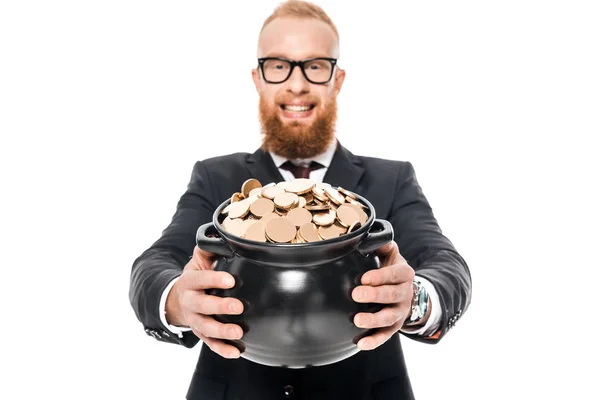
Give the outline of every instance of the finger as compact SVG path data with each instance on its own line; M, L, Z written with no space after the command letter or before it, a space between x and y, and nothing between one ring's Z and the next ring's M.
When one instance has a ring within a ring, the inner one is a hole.
M400 321L391 326L386 328L381 328L371 335L365 337L360 340L357 344L360 350L370 350L374 349L378 347L384 343L401 328L402 322Z
M368 285L375 286L387 284L397 284L405 282L412 282L414 277L414 271L405 261L400 263L394 264L365 272L361 278L361 283L364 285Z
M194 333L212 350L223 357L231 359L239 358L240 354L239 350L235 347L227 344L221 340L208 337L197 331L193 330Z
M236 339L241 339L243 335L243 331L239 325L235 324L225 324L217 321L212 317L200 314L196 314L188 319L192 321L190 323L190 327L193 331L198 332L205 336L210 338L235 340Z
M207 315L224 314L236 315L242 313L244 309L243 303L239 299L228 297L224 298L222 297L204 294L201 293L197 296L190 296L190 298L183 299L182 304L186 309L196 313Z
M360 303L372 303L389 304L398 303L409 299L412 293L412 283L404 283L406 284L392 285L385 285L373 287L371 286L358 286L353 290L352 295L353 300Z
M203 250L196 246L194 249L193 258L203 270L210 270L214 268L214 264L217 260L217 256L213 253Z
M406 260L401 255L399 251L397 243L394 241L392 241L376 250L377 254L382 261L382 265L388 265L401 262Z
M201 270L197 271L187 271L181 276L180 280L182 280L181 287L184 288L196 290L205 289L227 289L232 288L235 284L235 280L233 276L227 272L223 271Z
M397 322L406 318L407 312L407 307L405 303L401 303L393 306L385 307L381 310L375 313L357 313L354 318L354 323L357 327L364 328L380 328L393 326Z

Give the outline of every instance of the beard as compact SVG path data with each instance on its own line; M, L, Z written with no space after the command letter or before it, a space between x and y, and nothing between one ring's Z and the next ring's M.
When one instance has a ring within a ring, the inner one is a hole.
M321 102L317 99L306 99L315 105L315 120L309 125L302 122L294 121L284 124L278 114L279 104L285 103L285 99L276 99L273 105L269 104L261 95L259 107L260 120L262 129L262 149L292 160L311 158L326 151L331 142L335 137L335 125L337 117L337 103L335 97L325 105L323 109L318 108Z

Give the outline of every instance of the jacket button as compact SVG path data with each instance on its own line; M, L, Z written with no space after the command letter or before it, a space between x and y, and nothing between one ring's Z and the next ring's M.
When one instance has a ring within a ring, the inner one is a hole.
M294 391L294 387L291 385L285 385L283 389L284 389L284 395L287 397L292 397Z

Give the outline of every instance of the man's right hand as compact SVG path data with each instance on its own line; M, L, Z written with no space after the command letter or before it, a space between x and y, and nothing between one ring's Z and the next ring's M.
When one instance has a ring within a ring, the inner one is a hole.
M226 289L233 287L235 283L233 276L225 271L213 271L214 254L200 249L196 246L192 257L185 267L183 272L168 294L166 304L166 319L169 324L182 327L188 327L207 345L215 352L226 358L240 358L240 351L235 347L227 344L221 339L240 339L244 332L238 324L224 324L215 320L211 315L218 314L240 314L244 311L242 302L234 298L223 298L206 294L205 289L217 288Z

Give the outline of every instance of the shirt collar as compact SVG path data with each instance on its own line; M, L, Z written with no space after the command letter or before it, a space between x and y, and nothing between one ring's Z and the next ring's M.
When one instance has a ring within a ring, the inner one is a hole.
M304 165L308 166L312 160L313 161L318 162L326 168L328 168L332 160L337 147L337 138L334 138L326 150L322 153L311 158L305 159L298 159L290 160L286 158L276 154L269 152L270 156L272 157L273 161L278 168L282 165L287 161L289 161L296 165Z

